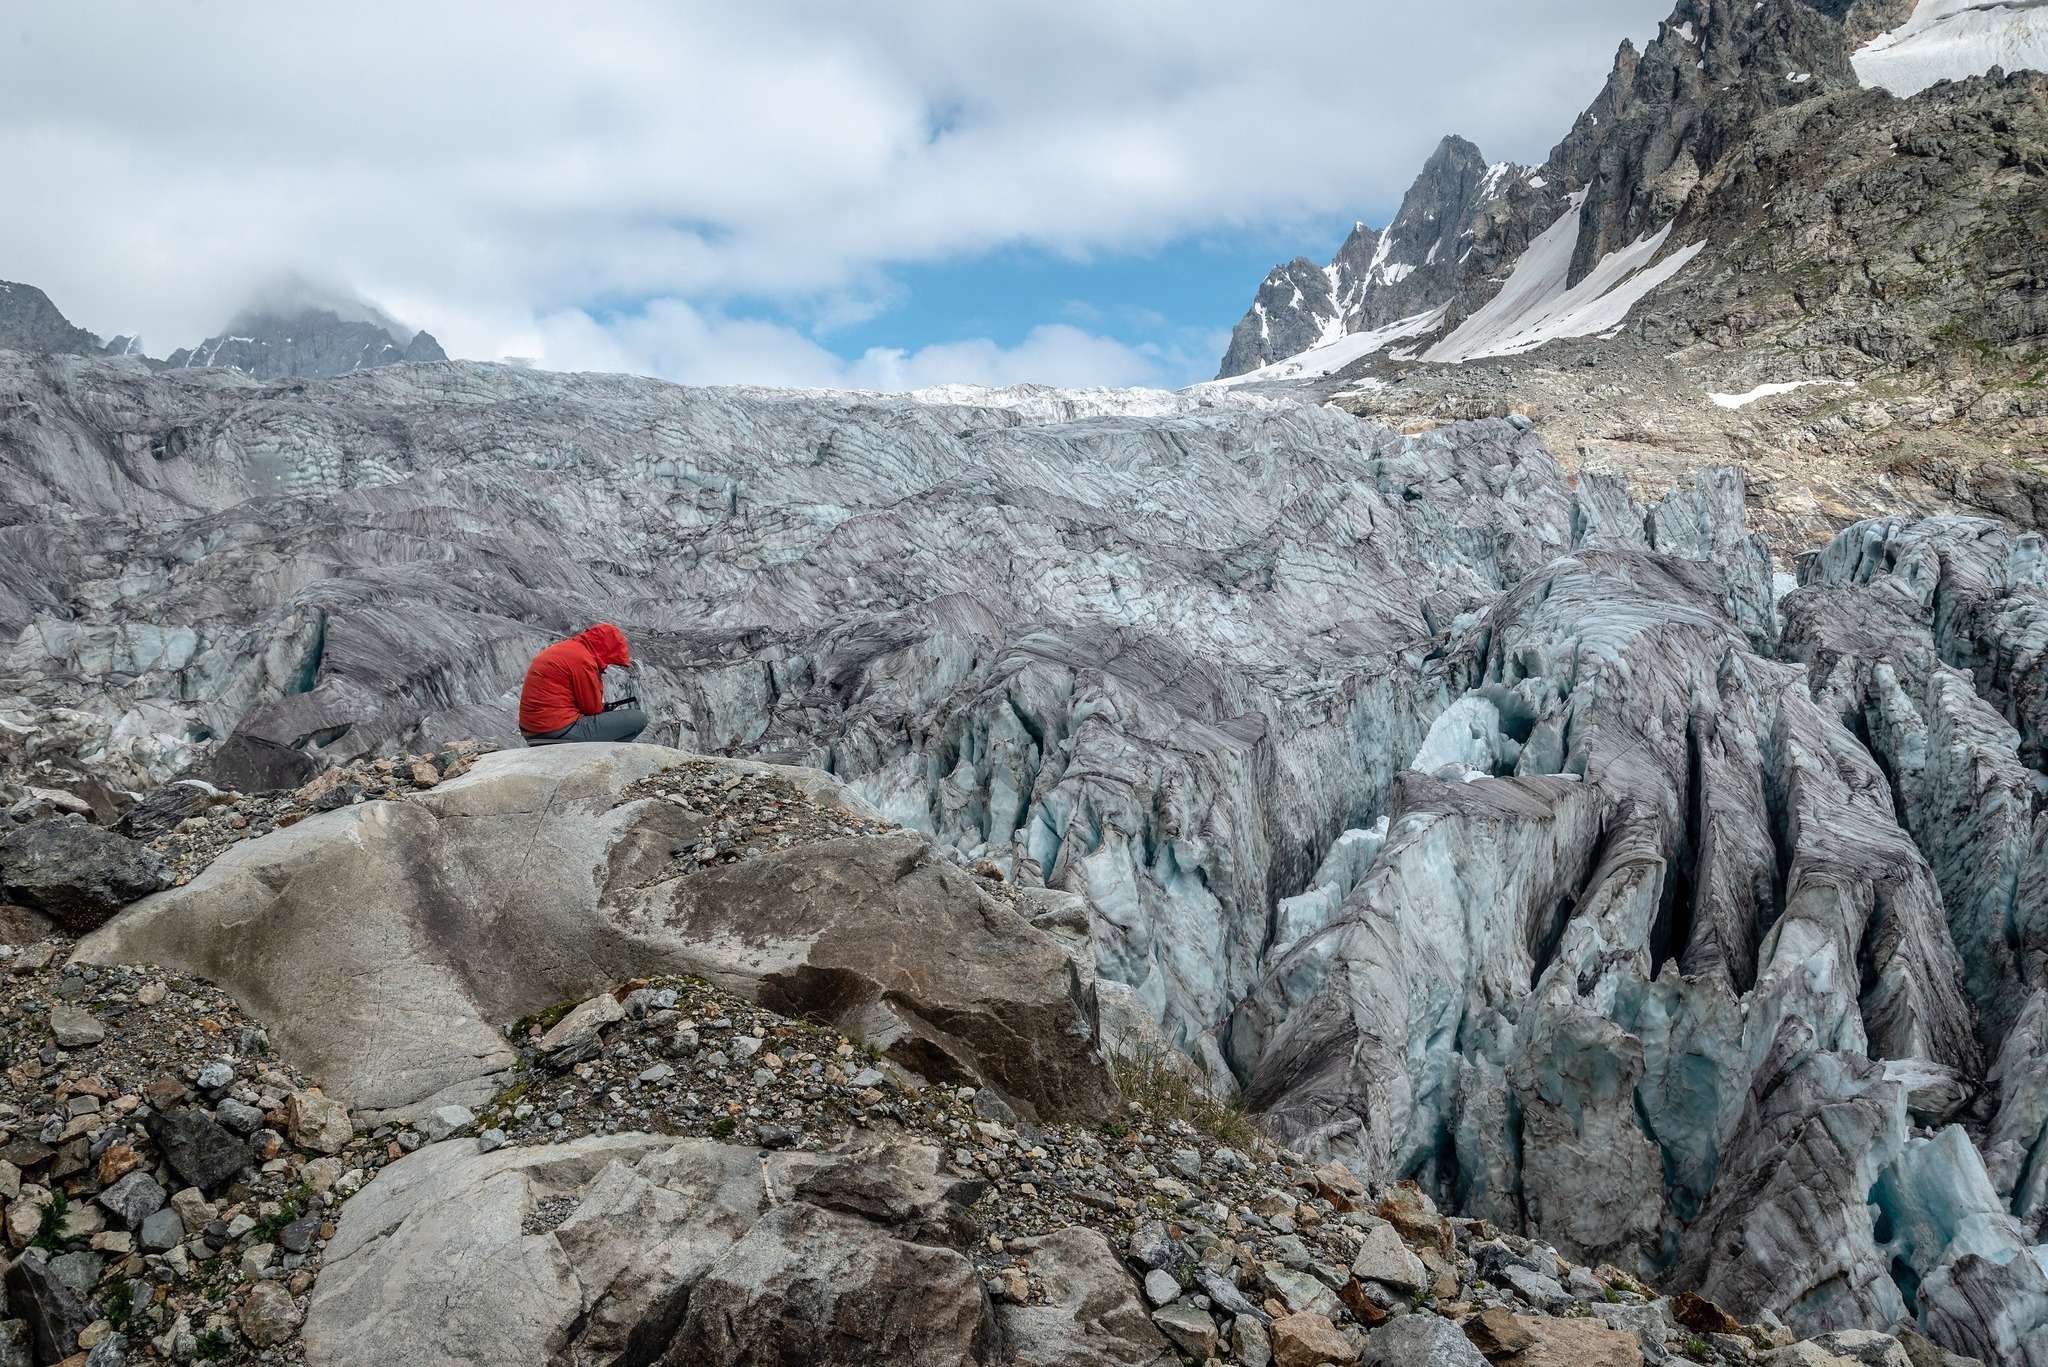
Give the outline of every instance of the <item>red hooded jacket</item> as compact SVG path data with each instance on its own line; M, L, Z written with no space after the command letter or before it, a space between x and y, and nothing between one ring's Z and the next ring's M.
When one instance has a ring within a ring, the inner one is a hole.
M602 623L543 650L530 665L522 689L518 721L522 733L529 736L552 734L574 724L583 716L602 714L604 704L602 671L605 666L630 666L629 647L622 633L612 624Z

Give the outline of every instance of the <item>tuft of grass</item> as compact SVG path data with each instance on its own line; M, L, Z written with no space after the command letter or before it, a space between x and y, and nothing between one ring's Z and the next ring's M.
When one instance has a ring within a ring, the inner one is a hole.
M225 1361L232 1355L234 1348L224 1331L218 1328L209 1328L197 1336L194 1358L203 1361Z
M53 1190L48 1201L42 1208L37 1230L30 1242L32 1246L39 1247L51 1252L56 1252L63 1246L62 1229L68 1213L69 1202L67 1196L60 1190Z
M516 1081L510 1085L481 1110L476 1126L478 1131L511 1123L513 1111L523 1098L533 1091L539 1083L536 1078L528 1077Z
M126 1277L116 1276L97 1297L101 1315L111 1323L117 1331L124 1329L133 1312L133 1286Z
M737 1132L738 1123L731 1115L716 1120L711 1127L711 1133L713 1137L722 1141L728 1139Z
M1261 1137L1249 1113L1241 1107L1216 1101L1173 1066L1161 1050L1143 1046L1131 1053L1112 1057L1113 1069L1124 1095L1147 1115L1179 1120L1215 1143L1246 1151L1253 1149Z
M302 1201L296 1197L290 1197L280 1202L280 1210L275 1214L260 1218L252 1232L258 1243L277 1244L285 1228L297 1220L304 1212Z
M516 1040L523 1038L536 1027L543 1034L588 998L577 998L559 1002L538 1012L520 1018L511 1025L510 1037Z

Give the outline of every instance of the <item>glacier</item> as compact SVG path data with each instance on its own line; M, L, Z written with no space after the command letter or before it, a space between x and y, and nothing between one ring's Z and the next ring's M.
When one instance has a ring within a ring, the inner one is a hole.
M1747 1319L1771 1310L1802 1332L1914 1322L1957 1352L2048 1367L2048 817L2048 556L2039 537L1979 518L1883 519L1848 527L1781 588L1770 548L1745 528L1740 474L1720 469L1648 506L1610 477L1567 474L1528 424L1489 419L1403 435L1276 391L935 390L912 396L727 389L461 363L395 366L309 383L0 352L0 773L73 772L136 790L185 772L243 785L463 735L511 741L512 695L535 647L597 619L626 629L657 739L701 750L819 766L959 863L993 862L1083 945L1103 990L1290 1144L1376 1179L1415 1177L1442 1205L1707 1294Z

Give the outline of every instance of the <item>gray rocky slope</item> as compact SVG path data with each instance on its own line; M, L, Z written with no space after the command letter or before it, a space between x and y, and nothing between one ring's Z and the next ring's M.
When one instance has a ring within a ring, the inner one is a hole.
M1914 1320L1951 1348L2002 1363L2048 1364L2047 1182L2038 1159L2048 1118L2041 662L2048 634L2040 538L1974 519L1862 523L1801 564L1802 587L1774 603L1769 549L1743 531L1741 479L1723 471L1644 509L1614 480L1568 477L1527 422L1478 421L1408 437L1286 398L1027 391L901 397L710 390L464 364L401 366L297 385L83 358L0 356L0 608L9 774L32 785L144 789L193 764L238 787L281 786L325 765L454 736L506 736L511 694L534 647L602 618L626 628L657 738L695 750L813 764L950 857L1077 898L1098 991L1149 1020L1280 1138L1382 1179L1414 1174L1448 1206L1709 1294L1746 1319L1771 1310L1802 1332ZM173 903L158 898L107 928L118 939ZM251 871L290 830L247 845Z
M246 311L231 321L226 331L194 347L173 352L163 363L167 368L225 367L262 379L288 377L325 378L354 371L407 362L430 362L448 359L434 337L421 330L407 337L403 329L381 317L345 318L332 309L308 306L291 309L258 309Z
M1364 280L1343 301L1304 289L1291 313L1271 280L1237 332L1220 373L1239 376L1309 346L1422 314L1424 326L1362 358L1346 352L1306 382L1357 412L1399 425L1525 412L1574 466L1622 472L1644 497L1708 464L1738 462L1752 470L1751 518L1783 543L1819 543L1853 520L1898 510L1987 513L2039 527L2048 513L2041 458L2048 420L2041 396L2048 213L2048 77L1958 55L1952 79L1901 97L1879 87L1883 70L1859 66L1867 43L1911 14L1910 3L1683 0L1642 51L1625 44L1605 87L1542 166L1489 173L1490 197L1451 193L1482 159L1446 141L1374 251L1416 269ZM1581 309L1585 321L1538 346L1534 336L1474 348L1457 334L1500 296L1540 233L1570 229L1556 289L1594 287L1588 275L1638 243L1659 244L1653 260L1680 268L1619 317ZM1416 233L1401 223L1440 206L1456 206L1457 226ZM2027 23L2027 7L1981 5L1984 23ZM1448 270L1437 239L1461 246ZM1305 279L1303 261L1281 270Z

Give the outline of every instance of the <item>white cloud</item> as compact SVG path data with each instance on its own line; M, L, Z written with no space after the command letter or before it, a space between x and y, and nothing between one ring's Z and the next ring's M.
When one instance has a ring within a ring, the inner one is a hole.
M564 310L539 321L527 353L563 369L633 371L696 384L739 383L897 391L955 382L999 386L1025 382L1065 385L1170 385L1184 358L1166 357L1064 324L1039 325L1016 347L1005 348L986 338L935 344L915 350L876 348L849 362L791 328L754 320L731 319L701 311L680 300L663 298L636 315L599 320L581 310ZM1225 336L1205 337L1205 351L1221 349Z
M1595 91L1619 37L1657 17L1663 0L1477 0L1420 6L1389 0L1315 0L1250 7L1218 0L915 0L552 4L541 0L361 1L338 7L106 0L91 6L16 6L0 23L0 168L12 200L0 223L0 276L42 284L77 321L104 333L140 331L159 352L212 331L265 280L294 273L351 289L465 355L538 354L547 364L607 363L694 378L769 378L847 366L798 331L725 318L732 301L770 299L797 316L845 320L886 305L892 267L1024 246L1082 255L1153 247L1190 233L1390 207L1438 136L1458 130L1496 156L1538 159ZM1142 373L1146 356L1071 328L1047 326L1011 350L969 342L862 358L847 373L923 377L949 365L1005 375L1020 364L1105 378Z

